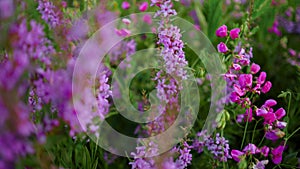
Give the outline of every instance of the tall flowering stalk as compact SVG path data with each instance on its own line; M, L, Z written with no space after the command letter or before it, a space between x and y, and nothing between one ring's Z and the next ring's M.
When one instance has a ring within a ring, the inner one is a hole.
M245 113L237 115L237 123L245 122L246 124L243 139L241 145L243 147L246 132L249 123L255 119L257 120L261 118L264 120L263 124L265 131L265 138L269 140L275 141L285 136L285 134L282 130L288 125L282 119L286 113L282 107L274 111L273 107L278 103L273 99L267 99L263 105L259 106L255 105L255 96L267 93L269 92L272 86L271 82L266 80L267 76L266 72L260 71L261 69L259 65L255 63L252 63L251 59L253 56L251 47L244 48L242 43L240 41L234 49L229 49L225 43L221 42L222 46L218 44L218 51L225 54L225 55L232 51L232 62L230 63L228 72L223 76L227 82L227 87L228 91L227 104L239 105L243 109ZM271 151L269 147L265 146L261 148L252 143L249 143L242 151L236 150L231 151L232 156L235 161L240 162L248 156L252 156L256 154L261 154L265 157L268 157L270 151L272 155L272 160L274 164L279 164L282 158L281 157L283 149L279 149L275 148ZM227 28L224 24L216 31L216 35L220 37L227 37ZM230 36L232 40L237 39L240 31L239 28L235 28L230 31ZM259 161L255 164L250 164L256 167L264 168L268 164L268 160L264 159L263 161ZM225 46L227 50L222 50L223 46Z

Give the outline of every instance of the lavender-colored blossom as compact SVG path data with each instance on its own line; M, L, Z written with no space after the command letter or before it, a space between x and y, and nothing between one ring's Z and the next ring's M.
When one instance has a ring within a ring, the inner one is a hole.
M46 23L47 23L53 28L54 28L60 24L61 24L61 19L59 17L59 13L58 13L56 8L52 2L48 0L39 0L38 2L39 4L37 10L41 13L43 21L44 19Z

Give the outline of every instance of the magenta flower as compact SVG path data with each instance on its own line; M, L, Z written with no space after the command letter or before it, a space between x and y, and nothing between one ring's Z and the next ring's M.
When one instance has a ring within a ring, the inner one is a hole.
M296 56L296 51L292 49L289 49L288 51L290 56Z
M267 75L266 72L261 72L257 80L258 85L259 84L263 84L265 81Z
M232 150L231 153L232 158L236 161L239 162L240 162L240 161L242 157L245 153L238 150Z
M240 29L241 28L235 28L230 31L230 36L232 40L233 38L233 40L239 37Z
M286 114L285 110L283 108L279 108L275 113L276 117L278 120L285 116Z
M119 30L117 29L115 29L115 31L118 36L122 36L125 37L130 35L131 34L130 30L123 28Z
M263 156L266 157L267 157L270 149L268 148L270 147L264 146L262 147L261 147L260 151Z
M264 104L264 106L269 107L275 106L277 104L276 100L272 99L268 99Z
M226 53L228 50L228 49L225 43L222 42L217 45L218 52L222 53Z
M257 64L253 63L251 66L250 70L252 74L255 74L259 72L260 68L261 67Z
M269 81L267 81L264 85L261 90L264 94L265 93L269 92L272 86L272 83Z
M148 8L148 2L144 2L139 6L139 10L142 12L146 11Z
M122 8L125 9L129 9L130 7L130 3L126 1L125 0L122 4Z
M272 112L270 112L268 113L264 115L263 114L264 119L264 123L267 124L272 124L276 119L276 117L274 113Z
M284 150L284 146L281 145L279 146L276 148L275 148L271 151L272 155L272 160L274 164L280 164L282 160L282 154Z
M227 35L227 26L226 25L222 25L222 26L218 28L216 32L216 36L221 37L226 37Z
M249 87L253 86L252 85L252 74L241 74L239 77L239 83L242 88Z
M146 13L143 17L143 21L148 24L151 25L152 24L152 20L151 15L147 14Z

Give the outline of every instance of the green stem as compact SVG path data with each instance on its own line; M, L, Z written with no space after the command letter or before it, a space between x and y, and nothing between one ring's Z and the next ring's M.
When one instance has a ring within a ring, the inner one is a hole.
M253 143L254 139L255 131L257 127L258 123L263 119L261 119L257 121L254 127L254 130L253 130L251 143Z
M240 150L241 149L243 148L245 139L248 126L248 122L249 124L248 120L249 116L247 116L247 120L246 125L244 131L242 142Z

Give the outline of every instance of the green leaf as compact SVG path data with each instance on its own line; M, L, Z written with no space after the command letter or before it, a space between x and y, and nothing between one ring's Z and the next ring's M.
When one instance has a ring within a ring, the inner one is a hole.
M220 25L220 23L222 19L223 14L222 13L222 1L218 0L210 0L207 2L208 8L207 18L208 26L208 36L211 41L214 41L216 37L215 32Z

